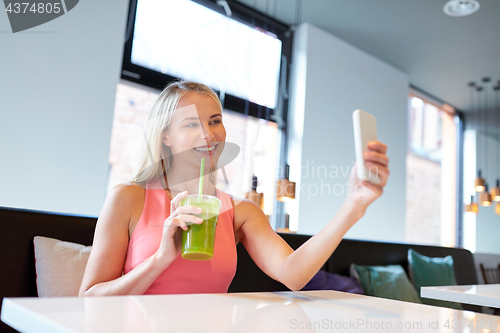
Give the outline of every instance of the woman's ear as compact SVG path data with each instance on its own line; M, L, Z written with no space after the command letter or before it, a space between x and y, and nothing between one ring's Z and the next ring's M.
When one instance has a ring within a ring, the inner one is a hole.
M162 141L164 145L170 147L171 145L168 139L166 132L163 132L162 135Z

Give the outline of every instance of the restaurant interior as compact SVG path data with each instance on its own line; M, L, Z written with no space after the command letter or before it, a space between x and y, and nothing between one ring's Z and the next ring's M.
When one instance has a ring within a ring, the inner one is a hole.
M405 326L410 320L424 323L416 330L443 331L456 321L455 331L482 332L497 332L500 303L500 38L499 0L402 1L390 0L175 0L163 1L127 0L91 1L65 0L64 13L16 32L14 11L0 14L1 75L0 168L0 220L4 231L0 237L0 265L11 268L0 272L0 296L3 300L0 332L46 332L149 331L283 331L336 329L370 331L384 319L402 331L417 331ZM184 295L136 298L83 299L77 297L92 243L95 224L109 190L133 178L149 111L163 88L172 80L193 80L211 87L220 98L228 139L238 150L218 167L216 186L221 190L256 203L263 210L271 226L294 250L319 233L342 206L349 190L348 178L356 161L352 111L360 109L375 115L378 139L388 146L390 176L382 195L345 234L343 240L310 283L321 287L293 291L263 273L242 245L238 245L238 268L227 297ZM201 319L190 323L185 315L194 300ZM359 327L345 326L341 319L358 321ZM62 247L74 257L58 258ZM164 307L169 314L163 318L157 307ZM371 280L391 276L377 285ZM205 319L220 316L218 323Z

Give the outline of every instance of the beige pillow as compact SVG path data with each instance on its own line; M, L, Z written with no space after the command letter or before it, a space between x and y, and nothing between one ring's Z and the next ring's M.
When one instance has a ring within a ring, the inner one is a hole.
M79 289L82 281L85 269L91 250L91 246L86 246L70 242L66 242L51 238L36 236L34 239L37 281L37 288L39 297L78 296Z

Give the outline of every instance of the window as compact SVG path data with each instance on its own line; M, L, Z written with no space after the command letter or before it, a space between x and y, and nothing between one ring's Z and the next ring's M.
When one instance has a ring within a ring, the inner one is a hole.
M410 120L411 146L410 148L412 153L418 156L440 163L442 158L442 119L444 111L433 105L425 102L421 99L417 97L411 97Z
M165 87L168 82L180 78L203 83L220 93L225 107L234 111L265 119L281 118L286 106L280 95L280 91L288 78L287 69L291 53L291 35L288 27L238 2L229 1L230 17L215 1L203 0L161 0L139 1L131 0L121 78L157 89Z
M274 108L276 104L279 71L281 59L282 43L274 33L261 29L256 29L200 4L189 0L153 0L151 1L138 1L137 8L131 57L132 63L167 75L203 83L215 89L269 108Z
M419 96L409 95L409 140L407 159L407 177L406 242L415 243L446 246L456 246L456 212L457 190L456 184L457 160L456 153L457 149L455 116L453 111L450 107L433 104Z

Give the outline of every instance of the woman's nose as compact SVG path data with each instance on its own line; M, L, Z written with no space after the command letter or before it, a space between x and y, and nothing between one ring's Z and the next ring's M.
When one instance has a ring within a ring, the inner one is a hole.
M209 140L213 139L214 135L214 134L211 130L209 126L203 126L202 132L201 135L203 139Z

